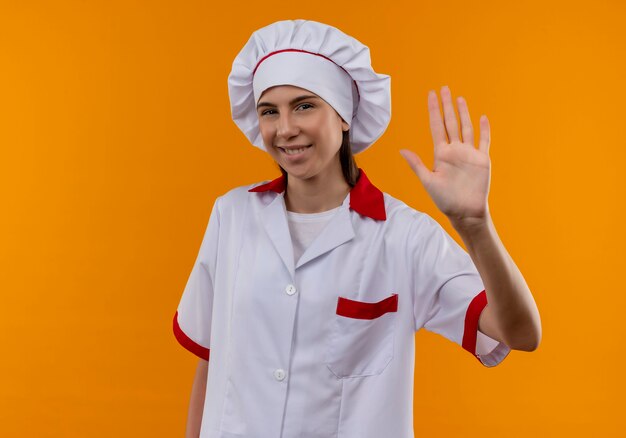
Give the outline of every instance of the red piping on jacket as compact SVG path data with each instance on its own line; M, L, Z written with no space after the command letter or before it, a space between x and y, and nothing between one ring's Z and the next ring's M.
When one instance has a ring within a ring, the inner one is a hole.
M487 298L486 291L483 290L473 298L468 307L465 318L464 335L463 333L462 347L476 357L480 362L480 355L476 354L477 332L478 332L479 320L480 315L487 303Z
M195 342L186 335L180 327L177 319L178 311L176 311L173 320L173 331L176 338L181 345L188 350L199 357L209 362L210 354L210 349L203 347Z

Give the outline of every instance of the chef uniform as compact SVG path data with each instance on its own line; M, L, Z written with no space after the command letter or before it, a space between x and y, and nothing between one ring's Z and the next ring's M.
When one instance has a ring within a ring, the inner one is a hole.
M285 209L286 180L282 177L234 188L216 198L200 249L173 320L175 338L193 354L210 361L200 437L206 438L349 438L413 438L413 386L416 331L424 328L455 342L489 368L498 364L510 353L510 347L479 332L478 319L487 302L484 285L469 255L428 215L381 191L371 182L362 168L357 182L337 209L311 215L293 214ZM255 105L264 90L275 85L294 85L313 91L329 103L349 124L353 154L366 149L384 133L390 118L390 78L372 71L368 47L335 28L314 21L290 20L275 23L255 32L234 61L228 84L233 118L252 144L265 150L258 127ZM307 234L305 221L321 222Z

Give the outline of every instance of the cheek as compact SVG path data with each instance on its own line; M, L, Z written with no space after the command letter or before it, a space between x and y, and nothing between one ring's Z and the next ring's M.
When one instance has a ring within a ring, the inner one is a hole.
M341 129L334 117L326 115L318 119L312 125L312 127L318 137L323 139L325 143L329 144L334 146L338 138L340 143L342 139Z
M333 118L326 121L328 127L329 128L325 130L324 135L326 140L333 149L339 150L340 149L343 138L341 129L341 125L337 123L336 119Z
M259 122L259 129L262 136L263 137L267 136L266 135L267 129L265 124L260 121Z
M269 141L271 145L271 141L272 133L267 124L259 123L259 128L262 139L267 143Z

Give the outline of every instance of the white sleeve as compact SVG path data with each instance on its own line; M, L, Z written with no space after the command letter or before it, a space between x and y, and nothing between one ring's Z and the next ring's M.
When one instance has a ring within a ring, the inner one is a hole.
M439 334L456 343L473 355L485 366L490 367L497 365L509 354L510 348L505 344L489 337L478 330L478 323L481 312L487 304L487 298L482 280L468 253L431 217L425 214L411 227L410 236L412 257L410 257L413 269L415 290L414 301L414 312L416 331L423 327L427 330Z
M209 360L215 272L218 252L218 244L220 223L219 204L219 197L214 203L208 224L196 259L185 287L173 320L173 329L175 337L182 346L204 360Z

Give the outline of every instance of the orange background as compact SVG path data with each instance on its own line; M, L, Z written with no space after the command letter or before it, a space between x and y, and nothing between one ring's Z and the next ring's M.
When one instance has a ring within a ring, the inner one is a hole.
M427 111L427 91L449 85L454 96L465 96L476 128L480 114L487 114L492 126L490 208L500 237L525 276L541 312L544 340L534 353L515 351L500 365L488 370L453 342L424 330L416 333L415 436L467 437L614 436L624 431L624 285L624 182L625 30L626 7L622 1L420 2L315 1L238 2L231 7L206 1L123 1L3 1L0 5L0 226L0 287L3 315L0 321L0 436L79 437L183 436L189 394L197 359L176 343L170 324L201 242L214 198L233 187L279 176L271 157L250 145L231 120L226 81L233 59L254 30L280 19L306 18L334 25L370 47L375 70L392 76L393 118L385 135L356 160L380 189L433 216L460 242L398 151L407 147L432 164L432 150Z

